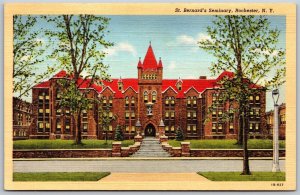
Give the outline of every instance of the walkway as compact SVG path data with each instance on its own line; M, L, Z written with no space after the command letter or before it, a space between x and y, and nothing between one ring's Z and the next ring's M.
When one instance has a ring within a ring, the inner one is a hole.
M163 149L159 142L159 140L153 137L145 137L142 142L139 150L130 157L171 157L169 153L164 150Z
M116 159L111 158L109 159L79 159L75 160L71 159L65 160L36 160L32 161L28 160L21 160L13 161L13 171L16 172L86 172L84 171L91 172L134 173L191 173L201 171L242 171L242 160L210 159L196 159L198 160L190 159L174 159L170 158L164 159L149 159L141 160L132 158ZM250 167L251 171L272 171L272 160L258 160L250 160ZM285 171L285 160L280 160L280 167L281 171Z

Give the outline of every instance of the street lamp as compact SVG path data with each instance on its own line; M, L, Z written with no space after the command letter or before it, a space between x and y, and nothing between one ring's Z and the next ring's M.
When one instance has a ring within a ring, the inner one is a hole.
M279 132L278 123L278 118L279 120L278 113L278 107L279 91L278 89L274 89L272 92L272 96L274 104L274 113L273 130L273 163L272 172L280 172L279 161L279 149L278 130Z
M140 135L140 129L142 125L141 124L139 118L138 119L136 122L136 124L135 124L138 135L139 137Z

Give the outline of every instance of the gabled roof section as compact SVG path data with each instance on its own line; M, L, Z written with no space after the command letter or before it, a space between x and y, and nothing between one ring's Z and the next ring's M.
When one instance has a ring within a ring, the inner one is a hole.
M32 87L35 88L49 88L50 86L50 81L46 81L39 83Z
M192 86L183 93L185 94L187 93L191 90L195 90L198 94L199 92L194 88L196 87Z
M131 86L130 86L128 87L122 92L123 94L126 93L127 90L131 89L136 93L138 92Z
M63 78L67 76L67 74L65 70L61 70L61 71L54 75L52 78Z
M179 93L171 86L170 86L168 87L164 90L161 92L164 93L168 91L168 89L174 90L173 91L177 94Z
M152 48L151 43L149 46L143 62L143 68L146 69L156 69L157 67L157 62Z

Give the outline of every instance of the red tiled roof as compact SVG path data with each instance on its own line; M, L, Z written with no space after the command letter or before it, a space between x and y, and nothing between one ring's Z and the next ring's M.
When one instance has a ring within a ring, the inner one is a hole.
M184 98L186 93L191 89L195 89L199 93L203 92L206 89L210 88L219 87L218 81L219 81L226 76L230 78L234 77L234 73L225 71L219 75L216 79L164 79L162 82L162 90L163 94L170 86L176 93L176 98ZM138 94L138 78L133 78L111 79L111 81L104 81L103 83L104 87L101 86L95 83L91 83L91 79L87 79L79 78L77 82L78 87L82 89L89 88L95 89L99 94L108 86L113 92L115 98L124 98L123 92L131 87ZM34 86L34 88L50 88L50 81L45 81ZM67 76L66 71L61 71L52 78L63 78ZM176 86L178 81L182 82L182 89L179 91ZM123 91L118 90L118 82L123 82ZM249 87L254 88L262 88L258 85L250 84Z
M212 87L216 86L216 80L204 79L181 79L182 83L182 89L179 91L176 86L176 84L178 81L178 79L164 79L162 83L162 90L163 92L171 86L177 93L177 98L184 98L184 93L188 92L190 89L190 88L194 87L197 91L199 93L203 92L204 90L208 88L214 88Z
M50 86L50 81L45 81L40 83L39 83L34 86L33 88L49 88Z
M157 63L153 50L151 45L149 45L148 49L143 62L143 68L146 69L156 69L157 67Z

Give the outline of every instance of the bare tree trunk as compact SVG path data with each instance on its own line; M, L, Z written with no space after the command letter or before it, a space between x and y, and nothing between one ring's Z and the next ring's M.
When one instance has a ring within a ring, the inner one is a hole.
M240 111L238 113L239 117L238 115L238 133L237 144L241 146L243 145L243 137L244 131L243 133L244 126L242 113L242 109L240 109ZM239 102L239 105L242 105L242 102Z
M243 125L244 129L243 138L243 151L244 155L243 160L243 173L242 171L241 175L251 175L249 164L249 156L247 144L248 140L248 127L246 118L247 114L247 109L245 108L243 108L243 116L242 114L243 120Z
M77 112L77 114L75 114L75 129L76 127L75 132L75 144L82 144L81 139L81 125L80 120L80 116Z

